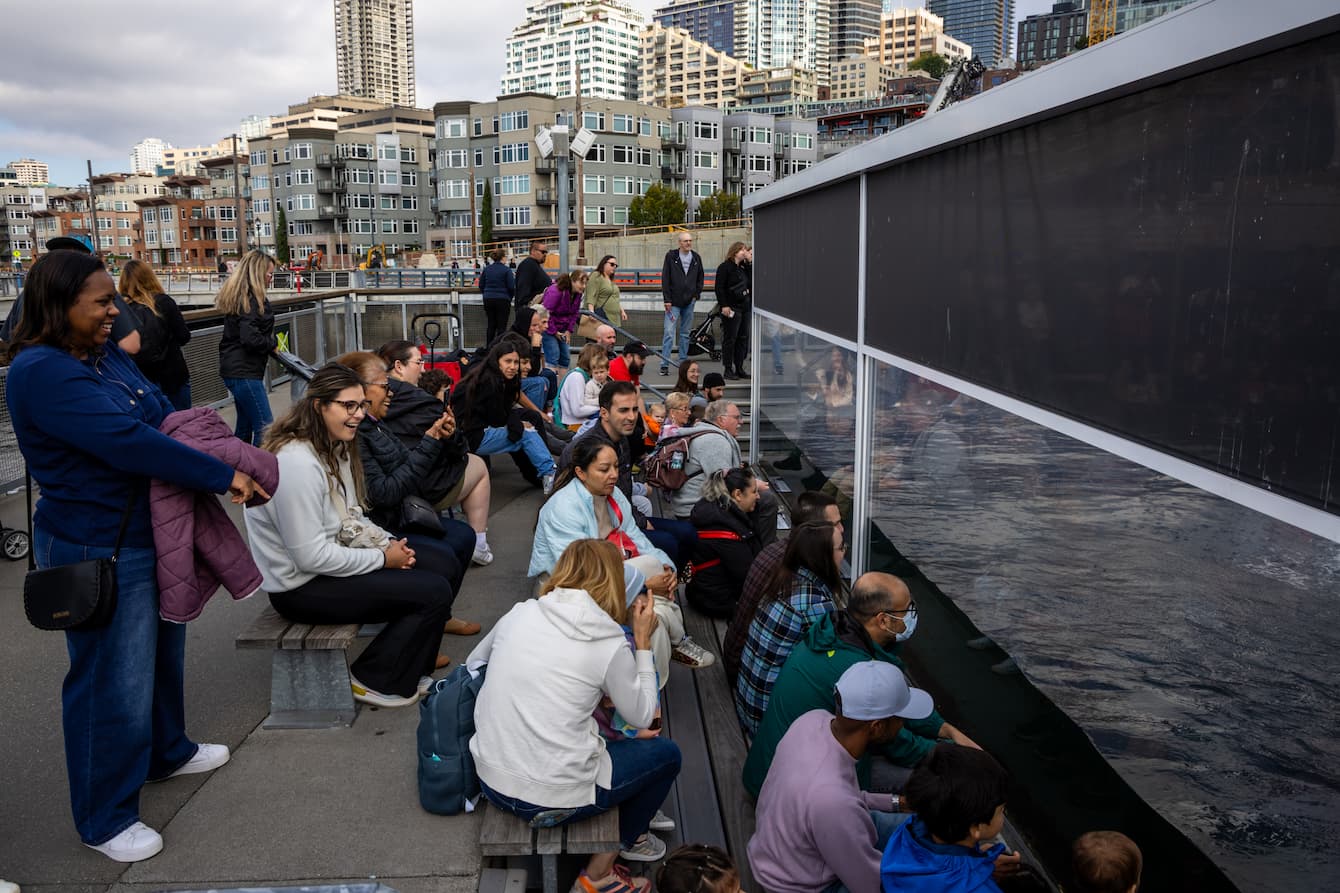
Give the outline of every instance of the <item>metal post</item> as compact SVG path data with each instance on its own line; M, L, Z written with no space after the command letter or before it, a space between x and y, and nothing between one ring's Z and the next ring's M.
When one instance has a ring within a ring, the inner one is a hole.
M576 171L575 182L577 207L576 211L578 239L576 262L580 267L585 265L584 186L583 180L584 172L584 156L578 155L576 163ZM583 126L580 64L577 64L575 78L576 89L574 125L578 133Z
M237 218L235 227L239 257L245 254L247 249L245 217L238 159L238 135L233 133L232 140L233 181L235 204L235 210Z
M97 212L96 199L92 182L92 174L91 160L86 160L88 177L89 193L90 217L94 256L101 259L100 242L97 221Z
M344 304L344 352L354 350L357 343L357 335L355 317L355 307L357 296L355 291L351 290L346 293Z
M555 154L557 165L558 193L557 197L558 207L558 236L560 263L559 274L569 272L569 249L568 192L567 180L568 172L568 163L566 147L561 154L556 149Z

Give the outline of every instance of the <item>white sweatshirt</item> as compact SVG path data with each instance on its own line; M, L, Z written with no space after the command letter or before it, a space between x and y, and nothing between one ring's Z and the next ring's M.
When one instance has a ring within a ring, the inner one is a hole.
M594 804L597 786L610 788L611 764L592 712L606 693L627 722L644 729L652 722L659 701L652 652L630 650L621 627L583 590L559 588L540 598L519 603L501 619L468 657L467 666L487 661L487 673L475 707L476 733L469 744L480 780L498 793L550 808L568 808Z
M277 452L280 484L269 503L245 509L244 517L251 554L263 576L263 588L267 593L288 592L318 576L349 577L369 573L385 566L381 549L344 547L335 540L343 519L331 497L324 468L310 443L295 441L285 445ZM346 493L355 493L348 458L339 465Z
M586 378L579 369L573 368L564 379L559 390L559 400L562 423L566 425L580 424L600 412L598 402L587 403L585 396Z

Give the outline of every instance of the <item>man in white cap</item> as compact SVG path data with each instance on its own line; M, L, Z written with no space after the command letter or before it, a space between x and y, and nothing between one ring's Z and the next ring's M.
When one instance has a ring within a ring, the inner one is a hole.
M856 761L872 746L892 741L907 719L924 719L933 711L933 700L927 692L910 687L899 668L882 660L852 664L835 685L836 715L825 710L813 710L796 719L779 743L758 800L756 832L746 848L754 876L766 893L820 893L836 883L850 893L879 893L881 851L903 819L898 795L861 792L856 775Z

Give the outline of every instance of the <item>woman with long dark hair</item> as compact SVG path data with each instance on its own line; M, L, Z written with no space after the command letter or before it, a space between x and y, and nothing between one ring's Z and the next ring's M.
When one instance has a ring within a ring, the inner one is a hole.
M458 425L474 453L484 456L507 452L523 451L541 477L543 491L548 494L553 486L555 464L541 433L517 405L520 395L520 359L517 345L507 337L493 346L483 360L475 362L452 393L451 403Z
M150 478L206 493L230 493L235 504L265 495L248 476L159 432L158 427L173 408L158 388L145 379L129 355L109 341L115 315L115 286L98 257L76 251L55 250L36 261L26 283L24 312L12 335L6 395L17 443L41 492L33 519L35 560L42 569L113 556L119 538L121 546L115 568L118 601L108 626L66 632L69 665L61 696L69 790L76 828L83 843L118 862L143 861L162 850L162 838L139 819L139 791L146 781L214 770L230 758L226 746L195 743L186 735L183 686L186 627L160 619L160 599L149 500Z
M592 273L586 287L585 298L589 310L606 322L621 324L627 321L627 312L621 307L619 287L613 281L614 272L618 269L617 257L606 254L599 262Z
M365 516L365 477L356 434L369 406L362 379L349 367L331 363L315 373L302 397L267 432L263 448L278 456L282 484L274 500L263 506L248 508L244 515L250 549L264 577L264 587L276 612L293 622L311 624L387 624L349 668L354 699L379 707L412 706L429 683L455 593L445 568L427 551L421 556L402 539L396 539Z
M796 527L790 535L783 558L765 590L769 594L760 605L749 627L735 689L737 717L748 736L756 734L777 676L795 644L802 638L812 622L834 609L842 583L840 568L845 549L841 534L836 525L825 522L810 522Z
M172 297L164 293L163 287L149 265L139 260L129 260L123 268L119 280L119 291L135 319L141 338L140 350L134 356L136 364L150 381L158 385L177 410L189 409L191 405L190 374L182 349L191 339L191 333L178 306Z
M225 281L216 298L215 306L225 317L219 348L221 378L233 397L237 416L235 432L238 438L260 446L265 427L274 419L263 382L266 365L277 346L274 312L265 294L275 268L274 258L259 250L251 250L243 257L236 269Z
M713 471L704 486L701 497L691 510L689 518L698 535L691 564L692 576L685 591L689 602L701 612L711 617L727 619L733 617L749 568L762 547L754 533L749 515L757 505L759 495L758 482L749 468L731 468Z
M722 313L722 346L721 353L725 379L750 377L743 365L749 349L749 329L752 301L750 276L743 265L748 261L749 249L743 242L735 242L730 247L725 258L717 268L714 287L718 305Z

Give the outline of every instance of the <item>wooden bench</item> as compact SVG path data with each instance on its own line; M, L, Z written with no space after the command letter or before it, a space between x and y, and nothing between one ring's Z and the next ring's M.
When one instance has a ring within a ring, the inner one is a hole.
M585 820L558 827L534 829L525 820L480 800L484 813L479 842L482 855L498 857L539 855L541 862L544 893L558 893L558 856L563 854L588 855L620 849L619 828L619 814L617 808Z
M240 649L273 648L270 713L262 726L266 729L302 729L344 727L351 725L356 715L345 652L359 634L359 624L313 625L292 623L267 606L236 639L235 646Z

